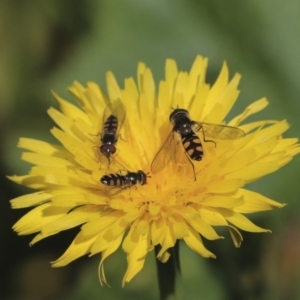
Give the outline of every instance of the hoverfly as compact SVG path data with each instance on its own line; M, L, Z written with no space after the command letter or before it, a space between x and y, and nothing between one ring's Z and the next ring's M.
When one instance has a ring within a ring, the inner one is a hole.
M109 166L110 165L112 156L116 151L116 144L118 140L119 136L119 132L124 121L126 112L124 106L120 100L118 100L111 104L111 106L107 106L104 111L103 116L103 129L101 135L100 142L101 140L101 145L99 148L100 152L107 158Z
M129 171L124 175L122 175L118 173L105 175L100 179L101 183L112 187L109 191L108 189L108 194L111 196L115 195L122 191L122 190L137 184L143 185L147 183L147 174L140 170L136 171L138 172L133 172Z
M204 142L212 142L216 144L213 140L206 140L206 136L208 136L217 139L228 140L237 139L246 135L240 128L225 125L208 123L191 120L189 113L186 109L177 108L170 114L169 121L172 123L173 127L171 132L155 156L151 165L151 171L153 174L160 172L171 159L176 160L175 152L177 143L173 133L177 133L180 137L181 143L182 144L187 158L193 169L194 175L194 179L196 180L194 165L192 160L201 161L204 154L202 144L196 132L202 131ZM173 152L173 154L169 152Z

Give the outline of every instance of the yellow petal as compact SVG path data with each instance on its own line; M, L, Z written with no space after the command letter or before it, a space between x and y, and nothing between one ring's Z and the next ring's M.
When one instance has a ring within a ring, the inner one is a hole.
M58 156L59 158L59 155L64 155L65 158L71 158L71 156L68 156L68 151L66 151L64 147L46 142L41 141L33 139L25 138L20 138L19 140L18 147L21 148L29 150L33 152L51 156L52 155Z
M86 204L87 204L87 201L83 194L73 192L72 194L72 192L68 194L66 193L62 195L58 195L53 197L51 201L53 206L62 207L75 207L79 205Z
M83 206L85 207L80 207L70 212L66 215L64 215L59 218L55 219L55 221L50 222L42 228L41 232L31 241L31 245L47 237L58 233L65 230L70 229L77 226L82 224L93 220L99 217L99 213L96 211L94 206Z
M204 109L206 105L208 96L210 91L210 85L204 82L198 87L197 92L194 98L194 100L190 106L191 107L190 112L191 110L191 117L192 115L194 119L199 121L203 121L205 117L204 113Z
M85 92L91 108L97 115L99 115L103 112L103 108L104 108L106 104L106 100L103 92L100 88L98 84L94 82L88 82L87 87L88 87L86 91Z
M85 155L81 153L78 153L74 155L74 159L79 165L83 167L87 170L94 170L97 166L97 165L94 160L86 155Z
M83 87L79 82L75 81L74 81L73 85L69 88L69 90L76 98L76 99L81 107L87 112L89 110L93 110L94 108L89 98L86 94L86 88ZM99 89L100 91L100 88Z
M186 93L186 98L188 102L187 102L185 107L189 110L191 109L191 105L196 94L198 89L199 85L202 85L205 79L206 71L208 62L207 58L204 58L198 55L195 60L193 64L189 73L188 79L188 83Z
M87 236L96 235L97 233L101 233L108 228L113 224L121 217L119 212L115 211L109 211L106 213L102 213L101 217L90 222L82 226L81 230L83 235Z
M241 206L245 201L244 202L243 196L241 196L237 197L236 193L234 196L230 196L230 195L227 196L211 195L202 199L199 203L204 206L205 205L209 207L214 207L233 208Z
M60 112L53 108L51 108L47 110L47 111L49 115L58 126L65 132L69 135L73 137L76 137L72 130L73 125L73 121L69 119L64 115Z
M140 213L138 210L132 211L126 214L117 221L107 229L103 237L109 241L115 238L119 235L126 230L130 223L139 217Z
M279 165L278 167L276 160L271 162L265 162L257 163L249 165L244 168L231 173L226 175L227 179L234 178L244 178L245 182L251 182L262 177L263 176L271 173L274 172L279 169Z
M218 209L218 211L222 213L222 214L226 219L228 221L237 227L243 230L251 232L271 232L271 231L260 227L254 224L248 219L244 216L238 213L233 212L225 209Z
M105 277L103 264L104 260L118 249L121 243L123 237L123 233L122 233L114 240L110 242L108 247L102 252L101 259L99 266L98 272L101 285L107 284L106 277Z
M231 173L232 172L242 169L246 166L255 161L256 157L256 153L255 149L245 149L245 150L239 153L237 153L228 159L224 168L222 171L223 174Z
M230 234L236 248L239 248L243 240L243 238L240 232L234 227L229 225L228 227L229 227Z
M243 186L244 183L242 179L239 179L244 177L240 176L234 176L230 174L231 176L228 175L229 178L228 178L221 180L211 182L207 187L207 193L214 193L216 192L220 194L221 193L228 193L235 192L239 187Z
M112 103L115 100L121 99L121 92L116 80L113 74L110 71L106 73L106 80L109 97L111 100Z
M75 238L71 244L62 256L57 259L56 261L52 262L52 266L55 267L61 267L66 265L78 258L89 253L89 250L91 246L94 242L97 237L98 236L91 236L88 238L83 236L80 232Z
M145 260L148 250L148 237L146 236L140 236L139 241L134 249L128 255L127 253L127 258L128 266L125 274L123 278L122 285L123 286L128 282L139 272L140 272L144 265Z
M192 228L190 228L189 231L189 236L183 238L187 245L193 250L199 254L204 257L211 258L215 258L216 256L205 248L199 235L197 231Z
M161 240L163 232L163 228L164 224L163 223L163 219L161 218L159 218L155 220L154 219L151 225L150 231L151 233L151 237L153 245L155 246L159 244Z
M11 200L10 201L13 209L14 208L22 208L39 205L49 201L52 197L52 195L48 193L44 192L37 192L33 193L18 197Z
M139 218L137 223L136 224L136 229L139 234L142 235L148 234L150 226L150 223L152 219L149 215L150 214L145 214L144 216Z
M122 97L124 104L126 107L127 111L138 111L138 105L139 93L136 85L133 79L134 78L129 78L125 80L125 87L123 91L122 92Z
M176 215L174 215L169 217L169 220L172 224L174 235L176 239L180 239L186 236L188 236L188 227L183 217Z
M201 234L204 237L209 240L212 240L221 239L222 237L218 235L214 229L200 217L197 217L197 218L189 220L187 220L191 227Z
M58 219L64 215L68 212L69 208L58 208L52 207L50 203L45 203L33 209L25 215L15 224L14 223L13 229L21 235L34 233L40 231L43 227L49 223Z
M292 149L297 149L298 152L299 148L299 145L297 144L299 140L298 138L287 138L285 139L280 139L275 147L274 146L273 152L275 152L290 149L288 148L292 147Z
M259 121L248 123L244 125L240 125L239 128L243 130L246 133L252 132L254 130L258 128L261 128L267 125L271 125L276 124L279 122L275 120L265 120L263 121Z
M185 91L187 90L188 80L188 73L186 72L179 72L177 79L175 83L174 94L173 99L174 97L174 101L173 103L174 107L186 107L186 105L189 101L191 99L185 99L186 95Z
M217 211L219 210L206 207L204 207L199 210L200 216L203 220L203 221L213 226L228 226L228 224L226 220L222 214Z
M146 114L142 114L143 109L148 108L148 113L152 118L154 113L154 108L156 105L155 101L156 97L155 93L156 91L154 79L151 71L149 68L145 68L143 74L140 78L140 93L145 96L145 99L147 103L147 106L144 106L144 103L140 102L140 110L142 120L144 115Z
M284 133L289 127L289 124L284 120L282 121L277 123L261 129L252 134L254 135L254 136L252 140L249 142L248 147L250 146L254 146L255 147L263 142L270 140L275 137L277 137Z
M54 137L61 142L63 146L73 154L79 153L83 151L82 143L78 140L72 136L62 131L55 127L52 130L51 128L51 132Z
M228 68L226 63L224 62L220 73L216 81L213 85L209 93L208 100L207 98L207 103L205 113L207 114L211 109L215 103L218 98L218 97L223 91L226 87L228 83L229 73Z
M178 75L178 71L176 62L172 59L168 59L166 60L165 71L165 75L166 81L168 85L169 89L169 94L172 95L173 95L174 85Z
M139 241L140 237L140 235L136 229L137 223L138 225L139 220L136 220L132 225L130 228L130 229L122 244L122 247L125 252L128 253L132 252L137 245Z
M84 172L79 169L74 168L52 167L36 166L31 169L31 174L34 176L41 177L41 182L62 186L71 186L95 189L99 191L100 190L99 186L100 184L98 180L94 181L90 174Z
M253 114L257 113L264 109L268 104L268 102L266 98L262 98L252 103L245 109L243 113L237 116L231 120L228 124L230 126L237 126L248 117Z
M7 176L8 179L18 184L26 186L33 189L40 190L48 190L52 188L53 187L52 184L45 182L43 177L39 175L29 175L19 176L13 175L15 176Z
M74 164L72 161L63 159L58 157L51 156L39 154L37 153L27 152L23 152L22 155L22 160L23 160L32 164L42 166L50 166L57 167L66 166L64 167L70 166L74 166Z
M173 227L171 224L165 222L165 220L163 220L163 225L161 229L161 231L162 235L159 238L161 246L161 248L157 255L157 258L160 259L168 249L174 247L175 243L176 243L176 239L174 234Z
M170 107L172 107L171 101L172 95L170 89L169 83L164 81L161 81L159 85L158 98L158 106L160 109L161 110L157 111L156 119L160 121L161 121L161 118L165 118L167 122L168 121L167 117L165 113L159 113L160 111L162 112L166 111L164 112L170 111Z
M251 191L243 189L239 189L238 195L240 195L244 198L244 203L240 206L234 208L234 211L238 213L252 213L262 211L270 210L272 209L284 207L287 204L282 204L268 198L258 193Z
M207 122L218 123L222 123L224 119L232 108L239 94L239 90L237 88L239 82L241 77L239 74L235 74L235 75L228 85L222 90L219 91L219 95L216 96L216 99L212 100L213 101L213 105L209 111L207 111L207 115L208 116L204 115L203 121Z
M160 258L159 257L160 262L165 263L168 261L171 255L170 253L166 251L167 252L164 252Z
M63 114L68 118L73 120L80 119L88 123L89 123L89 119L88 119L86 114L81 110L77 107L68 102L61 98L58 94L53 91L52 92L53 96L54 96L58 103Z

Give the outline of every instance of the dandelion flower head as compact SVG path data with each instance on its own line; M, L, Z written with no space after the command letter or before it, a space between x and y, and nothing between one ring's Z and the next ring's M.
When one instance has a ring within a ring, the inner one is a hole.
M300 151L297 138L283 138L282 134L290 127L286 121L265 120L246 123L248 117L263 110L268 104L265 98L256 101L231 120L226 119L239 95L238 85L241 76L237 73L230 80L227 66L225 62L217 79L211 86L205 82L208 59L197 56L189 72L179 72L175 60L166 60L165 78L156 86L150 69L143 62L138 65L136 82L133 78L126 79L123 88L119 86L111 71L106 74L107 94L94 82L89 82L86 87L76 82L68 89L77 101L76 106L53 93L60 109L49 108L48 113L57 126L51 129L51 134L58 140L57 144L21 137L18 146L26 150L21 158L33 165L28 175L8 177L15 182L37 191L11 200L13 208L34 207L12 227L19 235L36 234L31 244L70 228L80 226L79 232L63 255L52 263L56 267L64 266L81 256L101 254L99 269L101 283L106 283L103 265L105 259L121 247L126 253L128 266L123 279L123 285L131 280L143 267L147 254L160 244L157 258L163 262L169 259L168 249L173 247L177 240L182 240L193 250L204 257L216 257L204 246L203 239L214 240L224 238L217 233L217 227L227 227L235 246L239 247L242 241L241 230L251 232L267 232L268 230L255 225L244 214L279 208L285 206L254 191L246 189L245 185L279 169L290 161ZM205 142L202 130L197 133L202 145L203 156L200 162L188 160L179 135L173 132L169 117L176 107L188 110L191 119L196 121L237 127L246 133L244 137L236 139L217 139L204 137L214 142ZM117 114L123 114L124 118L118 132L117 150L110 161L99 151L105 118L104 114L108 107L116 107ZM137 184L113 194L99 179L108 174L124 174L124 170L135 172L142 170L147 177L144 185ZM177 159L169 159L159 172L154 174L150 172L153 159L170 134L174 135L174 144L166 155L172 156L172 151L176 152Z

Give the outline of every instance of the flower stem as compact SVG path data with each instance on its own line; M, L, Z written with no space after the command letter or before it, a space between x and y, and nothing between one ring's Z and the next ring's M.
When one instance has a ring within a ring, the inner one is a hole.
M180 283L181 277L179 255L179 241L177 241L173 248L171 248L167 251L171 254L167 262L163 263L158 259L156 259L157 265L158 280L159 284L160 296L160 300L178 300L182 298L180 295L181 293L181 288ZM155 250L156 256L161 249L161 245L155 246Z

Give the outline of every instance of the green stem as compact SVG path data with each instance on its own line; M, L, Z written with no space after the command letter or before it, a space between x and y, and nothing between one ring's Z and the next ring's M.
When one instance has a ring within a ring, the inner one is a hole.
M177 241L174 247L169 249L168 252L171 254L167 262L163 263L156 258L157 266L158 280L159 284L160 296L160 300L177 300L181 299L179 293L181 292L181 288L179 285L181 277L180 272L179 249L179 241ZM161 245L155 246L155 250L156 256L161 249Z

